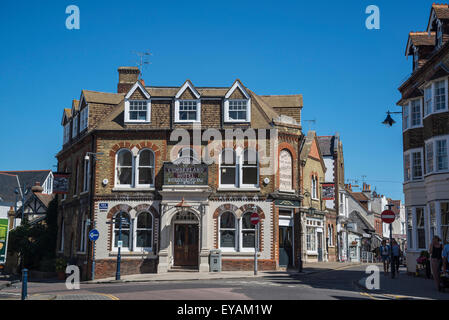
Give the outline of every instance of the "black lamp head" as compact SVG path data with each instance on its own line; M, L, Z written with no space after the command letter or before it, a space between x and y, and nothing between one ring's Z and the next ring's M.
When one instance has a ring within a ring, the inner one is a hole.
M385 120L381 123L387 125L391 127L397 122L395 121L394 121L390 114L390 112L387 112L387 116Z

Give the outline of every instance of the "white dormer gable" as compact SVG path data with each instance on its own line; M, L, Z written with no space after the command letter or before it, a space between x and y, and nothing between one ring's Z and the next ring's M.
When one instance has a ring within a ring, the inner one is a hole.
M124 100L124 115L125 123L151 123L151 97L145 88L141 81L137 81L127 94ZM139 89L144 96L145 99L141 100L135 100L131 98L134 92Z
M125 99L130 99L131 97L138 88L140 89L143 94L146 98L146 99L150 99L151 98L150 95L145 88L141 82L142 81L137 81L127 94L125 97Z
M176 123L201 123L201 96L189 79L187 80L180 89L175 96L175 108L174 112L175 114L174 119ZM186 90L188 90L188 88L193 95L192 99L181 99Z
M192 93L193 93L196 98L196 99L200 99L200 95L198 91L197 91L193 85L190 80L187 80L178 92L175 97L176 99L180 99L180 98L188 87Z
M251 122L251 97L239 80L237 79L232 86L225 96L224 103L224 122ZM244 96L239 99L231 99L232 95L238 89L242 94Z

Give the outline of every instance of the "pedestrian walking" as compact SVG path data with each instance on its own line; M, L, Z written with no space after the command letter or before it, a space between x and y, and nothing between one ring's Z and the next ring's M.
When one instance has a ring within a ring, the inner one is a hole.
M437 290L441 289L440 288L440 276L442 257L443 246L442 246L440 238L438 236L434 236L432 240L432 242L429 249L429 252L431 256L431 269Z
M391 248L392 250L393 255L393 259L392 263L391 268L396 271L396 274L400 274L399 273L400 257L401 253L400 247L397 242L397 241L393 239Z
M386 244L386 240L383 240L379 249L384 268L384 274L388 273L389 269L390 257L390 246Z

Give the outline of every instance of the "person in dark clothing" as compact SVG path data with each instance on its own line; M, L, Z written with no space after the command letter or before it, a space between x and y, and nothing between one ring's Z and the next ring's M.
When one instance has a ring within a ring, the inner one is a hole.
M392 245L392 250L393 256L392 267L391 265L392 270L396 270L396 273L399 274L399 270L400 260L401 251L399 246L397 242L393 238ZM396 269L393 269L394 268Z
M441 245L441 241L439 237L438 236L434 236L431 244L429 250L429 252L431 256L431 268L435 284L438 290L440 289L440 274L441 270L442 254L443 246Z

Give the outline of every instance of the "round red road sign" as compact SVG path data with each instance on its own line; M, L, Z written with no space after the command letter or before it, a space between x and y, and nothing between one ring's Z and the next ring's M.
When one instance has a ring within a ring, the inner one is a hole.
M382 212L381 217L382 221L385 223L391 224L392 223L395 221L395 213L393 211L389 210L386 210Z
M260 219L259 218L259 214L255 212L256 213L251 214L250 220L253 225L257 225L258 224Z

